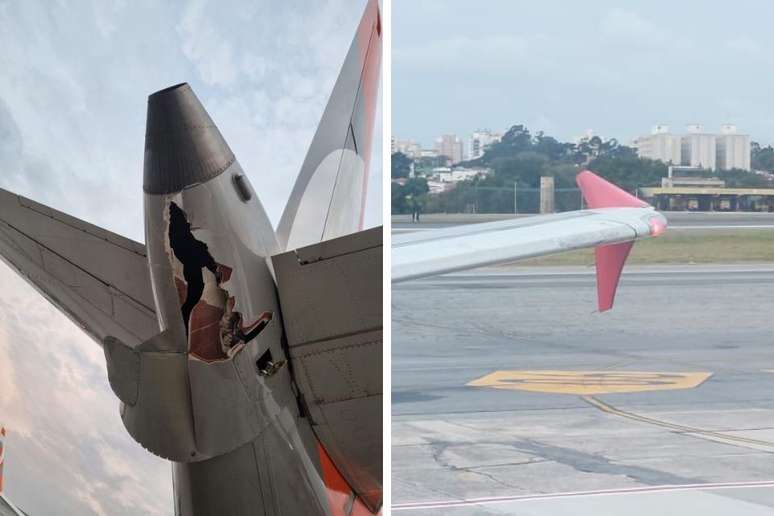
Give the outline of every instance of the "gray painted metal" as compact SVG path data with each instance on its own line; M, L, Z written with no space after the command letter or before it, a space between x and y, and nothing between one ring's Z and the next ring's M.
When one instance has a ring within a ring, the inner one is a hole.
M370 139L380 70L382 37L379 10L377 0L369 0L357 32L354 37L316 132L297 178L277 229L277 236L282 250L296 248L357 231L361 227L361 212L365 198L366 178L371 143Z
M355 491L373 511L381 506L382 482L382 227L369 230L278 255L272 258L276 275L294 379L310 416L312 428L345 478Z
M0 516L25 516L25 513L19 509L12 503L2 494L0 494Z
M0 257L94 339L99 343L107 336L113 336L128 344L137 345L153 336L158 330L148 266L143 245L5 190L0 190Z
M252 441L233 451L202 462L174 464L175 515L207 516L214 515L256 516L267 515L313 515L326 516L330 514L326 492L320 491L323 481L310 476L302 457L317 454L313 449L299 450L289 447L283 437L270 428ZM308 435L303 442L314 442L314 437L306 426Z
M149 96L148 103L145 148L144 181L144 189L147 194L165 194L179 191L188 186L205 182L221 174L236 158L216 126L188 84L183 83L159 91Z
M454 227L394 236L392 244L392 283L421 277L507 262L589 247L637 240L651 236L651 222L657 219L665 228L667 220L651 207L641 208L613 208L578 211Z
M170 333L165 331L139 346L129 346L112 337L107 337L103 345L111 388L121 401L120 414L126 429L135 440L152 453L169 460L182 461L200 460L207 458L197 448L188 383L188 362L186 353L162 351L169 345L163 341L170 339Z

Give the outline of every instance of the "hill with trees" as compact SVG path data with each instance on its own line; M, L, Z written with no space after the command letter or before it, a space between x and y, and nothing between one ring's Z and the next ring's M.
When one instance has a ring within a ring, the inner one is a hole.
M514 211L514 184L517 192L531 193L522 198L516 195L519 212L535 211L539 201L535 193L539 188L541 176L553 176L555 181L557 210L578 209L579 196L576 190L575 175L585 167L634 194L639 187L660 185L661 179L667 175L667 163L638 157L635 149L621 144L615 139L603 139L597 136L584 139L577 143L562 142L542 132L532 133L523 125L514 125L506 132L500 142L490 145L481 158L458 164L465 167L484 167L492 170L491 174L460 182L451 190L432 196L427 195L427 183L422 178L406 179L402 185L394 183L392 193L392 213L406 213L408 208L405 197L410 194L411 204L420 203L423 212L460 212L505 213ZM765 176L741 170L723 171L699 171L700 175L719 177L730 187L746 187L771 186L771 181ZM757 170L774 171L774 148L752 144L752 167ZM393 155L392 178L407 178L411 163L410 158L400 153Z

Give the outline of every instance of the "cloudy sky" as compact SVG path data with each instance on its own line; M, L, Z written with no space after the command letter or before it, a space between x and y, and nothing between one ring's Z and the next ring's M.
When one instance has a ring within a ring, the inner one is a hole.
M703 123L707 129L717 130L720 124L729 121L762 143L774 143L774 103L770 94L773 88L774 34L770 29L774 3L767 0L742 0L720 4L695 0L676 2L669 0L595 0L586 2L506 0L475 2L466 0L393 1L392 106L392 133L402 138L414 138L429 146L440 133L450 132L465 135L480 127L502 130L518 122L568 140L591 128L598 134L627 142L639 134L647 134L653 124L670 124L680 133L688 123Z
M176 83L189 81L232 147L276 225L362 13L366 0L214 1L171 2L86 0L71 2L0 0L0 186L142 242L142 165L147 94ZM69 514L172 514L170 464L149 455L126 434L118 414L118 402L108 387L102 350L6 267L0 264L0 421L11 429L6 442L6 495L33 516ZM378 112L366 222L369 226L381 224L381 116Z

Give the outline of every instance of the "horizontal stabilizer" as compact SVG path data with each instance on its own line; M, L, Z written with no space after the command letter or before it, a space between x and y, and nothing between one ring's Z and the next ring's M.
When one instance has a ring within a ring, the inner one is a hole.
M138 345L159 331L145 246L28 199L0 189L0 259L17 271L60 310L100 344L105 337L113 336L131 345Z
M617 288L624 265L635 241L621 243L600 245L595 248L595 257L598 303L598 308L601 313L612 308ZM650 206L645 202L589 171L585 170L577 175L576 181L582 192L584 200L590 209L616 208L644 208Z

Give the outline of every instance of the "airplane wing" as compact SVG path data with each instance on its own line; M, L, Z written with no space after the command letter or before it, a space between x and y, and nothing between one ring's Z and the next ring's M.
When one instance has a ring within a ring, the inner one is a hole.
M282 250L289 250L352 233L362 228L370 156L381 58L381 21L377 0L369 0L327 105L278 226L277 235Z
M155 313L153 296L144 245L115 234L0 188L0 258L15 270L95 340L101 344L104 337L113 336L128 344L137 345L158 333L159 329Z
M438 274L509 262L583 248L595 247L599 311L605 311L612 307L616 289L622 268L634 241L660 234L666 227L666 219L647 204L590 172L586 171L579 173L577 180L587 204L592 209L479 224L474 224L392 237L392 282L398 282Z

